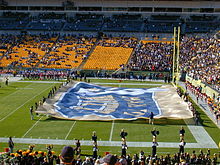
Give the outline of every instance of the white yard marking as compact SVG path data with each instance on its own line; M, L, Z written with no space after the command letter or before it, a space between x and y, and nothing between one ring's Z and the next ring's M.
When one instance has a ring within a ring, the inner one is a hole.
M112 141L112 137L114 128L114 125L115 123L113 119L112 124L111 130L110 134L109 141Z
M18 90L4 97L3 96L1 100L3 100L9 97L10 96L11 96L21 91L20 89L22 88L17 88L15 89L19 89ZM32 85L34 85L32 83L28 85L24 88L31 86Z
M211 138L203 126L198 126L200 125L196 126L191 124L194 123L193 119L186 119L188 120L184 120L187 125L187 126L191 133L194 137L197 142L197 145L200 145L201 148L205 148L203 147L207 145L217 146L213 139Z
M47 90L52 87L52 85L50 86L37 95L35 95L21 105L14 110L10 112L10 113L0 120L1 123L3 121L15 112L20 108L30 101L34 98L40 95Z
M65 140L66 140L72 130L76 123L76 120L72 125L70 129L65 138Z
M41 118L37 120L37 123L36 121L34 125L32 125L32 127L21 137L23 138L36 126L43 116Z

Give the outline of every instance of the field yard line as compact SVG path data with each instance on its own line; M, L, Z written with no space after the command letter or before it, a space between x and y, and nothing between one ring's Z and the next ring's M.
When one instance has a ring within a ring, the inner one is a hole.
M3 99L7 98L12 95L19 92L20 90L19 88L18 90L12 93L7 96L6 96L1 99L0 100L5 100ZM33 85L33 83L30 84L25 87L27 87L31 85ZM17 89L17 88L16 87L16 89Z
M53 81L25 81L23 80L18 82L26 82L39 83L51 83L49 84L54 83L63 83L65 82Z
M34 127L36 126L43 116L39 119L37 120L39 121L35 122L35 124L21 137L24 138L33 128Z
M66 140L73 128L76 122L76 120L72 125L70 129L65 138L65 140Z
M197 142L197 143L201 145L201 149L204 145L209 144L207 145L212 145L216 147L217 147L216 143L214 141L210 136L202 125L194 125L194 120L192 119L188 119L186 120L185 118L184 122L186 123L189 130L194 137Z
M37 95L36 95L33 97L32 97L28 100L18 107L13 111L0 120L0 122L4 120L16 111L23 106L28 102L34 98L38 96L50 88L51 88L52 85L50 86Z
M113 119L111 130L110 134L109 141L112 141L112 138L114 126L115 122L114 124L114 120Z
M104 84L109 85L143 85L148 86L146 85L152 86L156 86L163 85L165 84L148 84L144 83L146 84L142 83L100 83L98 82L93 84L104 85L102 84L106 85Z

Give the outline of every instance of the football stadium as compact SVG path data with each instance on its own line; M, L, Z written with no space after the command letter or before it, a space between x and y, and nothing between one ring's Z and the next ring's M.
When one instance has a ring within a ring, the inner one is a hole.
M37 0L0 0L0 165L62 165L66 164L77 165L220 165L220 0L214 0L79 0Z

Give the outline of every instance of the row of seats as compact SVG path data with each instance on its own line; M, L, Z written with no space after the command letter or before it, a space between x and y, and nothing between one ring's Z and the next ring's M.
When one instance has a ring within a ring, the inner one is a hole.
M137 43L137 39L135 38L128 38L130 37L125 38L119 37L114 37L108 38L103 37L97 44L98 44L93 52L89 57L84 66L83 69L95 69L112 70L116 70L121 67L125 65L127 63L132 52Z
M17 36L19 37L14 36L14 42L9 45L10 49L7 48L7 44L8 40L2 42L6 43L1 45L3 45L5 49L0 49L1 54L0 67L22 67L27 68L38 67L42 68L71 69L79 66L83 60L87 57L88 52L89 52L96 41L96 38L92 38L76 37L66 36L58 38L58 36L49 36L45 37L44 35L35 36L37 35L29 36L31 35L26 35L22 36Z
M43 36L22 36L23 38L19 41L21 42L15 44L12 48L8 50L7 54L5 54L1 60L0 65L2 67L6 67L8 66L15 67L15 66L28 68L37 66L37 65L43 57L51 47L53 43L54 38L48 38L46 41L42 40L43 38Z
M95 38L86 39L82 37L81 38L67 37L63 37L58 40L54 46L52 51L44 57L39 66L39 67L46 68L55 68L70 69L78 67L87 56L88 52L90 51L96 40Z
M111 47L97 46L93 52L90 56L88 60L84 66L83 69L96 69L111 70L115 70L119 68L122 65L127 63L133 49L131 48L115 47Z
M192 16L185 20L179 16L158 15L154 15L148 18L144 18L140 15L114 15L110 17L104 17L104 15L100 15L96 14L90 16L89 14L78 14L74 17L68 17L64 14L44 13L46 14L39 14L39 16L30 16L30 14L19 15L13 14L12 15L4 14L0 18L0 30L32 30L55 31L107 31L138 32L173 33L173 26L181 26L181 28L183 33L202 32L209 32L218 28L220 24L220 20L216 17L212 16Z

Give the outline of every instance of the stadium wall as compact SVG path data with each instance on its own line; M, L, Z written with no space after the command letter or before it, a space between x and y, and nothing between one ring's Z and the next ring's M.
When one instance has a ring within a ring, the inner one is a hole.
M8 4L2 7L0 3L0 10L10 10L36 12L42 11L45 12L51 11L71 13L72 12L90 12L113 13L171 13L194 14L198 13L207 14L220 13L220 2L218 1L159 1L136 0L135 1L129 0L88 0L68 0L70 1L64 0L52 0L48 1L42 0L35 1L31 0L5 0Z
M220 6L220 2L216 1L136 1L131 0L126 1L122 0L75 0L69 2L73 2L74 6L78 7L82 6L86 6L113 7L161 7L181 7L196 8L200 7L207 8L219 8ZM64 0L46 0L48 1L42 0L35 1L31 0L9 0L5 1L7 2L9 6L62 6L64 2L67 2Z

